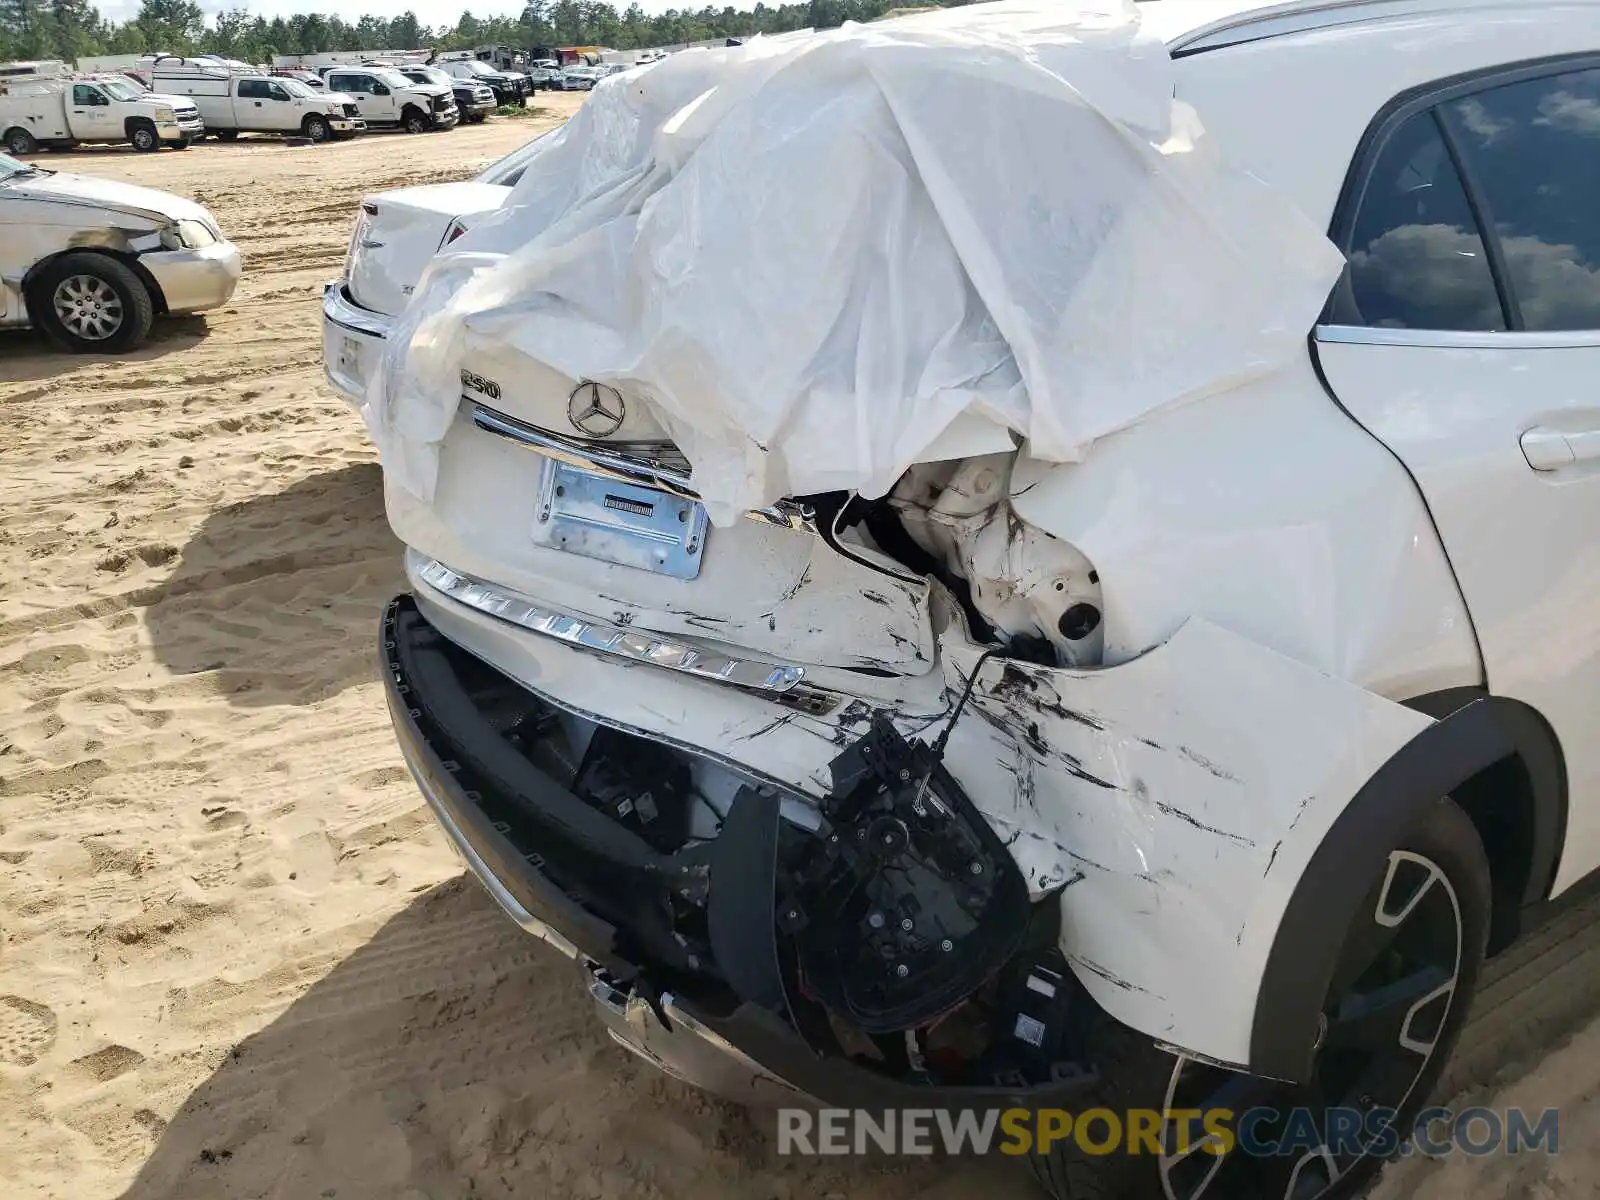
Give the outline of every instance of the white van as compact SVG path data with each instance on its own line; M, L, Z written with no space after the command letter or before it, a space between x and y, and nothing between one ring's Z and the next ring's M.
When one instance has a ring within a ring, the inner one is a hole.
M41 146L63 149L82 143L130 143L141 152L154 152L163 145L184 150L205 131L198 108L182 97L146 92L130 79L112 76L16 76L0 79L0 145L12 156L35 153Z

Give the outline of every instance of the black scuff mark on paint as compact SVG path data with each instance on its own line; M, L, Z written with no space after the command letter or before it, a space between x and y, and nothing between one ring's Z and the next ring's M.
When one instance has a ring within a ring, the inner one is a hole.
M1074 955L1069 957L1071 962L1123 991L1152 995L1147 989L1122 978L1103 966L1089 959Z
M1300 803L1295 814L1288 827L1288 832L1293 832L1307 809L1315 798L1314 796L1307 796Z
M1018 738L1038 757L1058 764L1072 776L1100 788L1113 791L1123 790L1119 785L1095 775L1084 767L1080 759L1068 752L1054 749L1044 739L1037 721L1027 721L1020 727L979 703L969 705L969 711L974 711L991 726L1014 738ZM1017 716L1008 709L1010 715Z
M636 614L630 611L619 610L615 612L614 617L615 624L622 627L626 627L631 625L635 619Z
M1237 784L1241 782L1239 778L1187 746L1179 745L1177 749L1177 753L1200 767L1216 778Z
M1093 716L1070 709L1062 702L1058 689L1037 674L1015 663L1007 662L1000 680L987 694L1011 710L1030 709L1041 714L1082 725L1097 731L1105 730L1105 724Z
M1135 740L1141 744L1158 751L1164 751L1165 747L1160 743L1146 737L1135 735Z
M781 595L779 599L780 604L792 599L810 582L811 570L809 563L795 584Z
M767 621L769 632L776 632L776 626L775 613L770 612L761 615L763 619Z
M852 744L869 729L875 711L873 707L857 697L851 700L835 714L833 725L827 727L825 735L832 744L842 748Z
M915 654L919 654L918 647L909 639L892 629L886 629L885 632L888 638L901 650L910 650Z
M1019 490L1010 493L1009 498L1013 500L1025 495L1039 485L1040 480L1035 480Z
M1056 761L1060 762L1065 770L1074 777L1104 790L1115 791L1123 790L1117 784L1102 778L1087 770L1076 757L1063 751L1059 751L1053 756Z
M1263 872L1263 879L1269 874L1275 862L1282 844L1282 838L1273 845L1269 856L1269 860Z
M1068 878L1063 867L1056 866L1048 870L1039 871L1035 877L1033 890L1043 893L1058 893L1075 883L1086 877L1079 871Z
M892 603L887 597L875 591L869 590L862 590L860 594L862 598L871 603L886 607L890 607Z
M786 713L748 733L731 739L731 745L756 739L788 723L792 718L793 714Z
M1225 839L1245 848L1256 848L1256 842L1242 836L1207 824L1190 814L1172 805L1159 801L1153 801L1154 806L1165 815L1171 816L1199 830Z

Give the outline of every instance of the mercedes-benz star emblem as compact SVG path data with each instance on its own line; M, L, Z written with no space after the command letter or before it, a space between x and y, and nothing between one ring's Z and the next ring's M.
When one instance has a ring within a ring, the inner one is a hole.
M625 418L625 406L619 392L612 388L592 381L582 381L570 392L567 408L569 421L575 429L592 437L606 438L620 428Z

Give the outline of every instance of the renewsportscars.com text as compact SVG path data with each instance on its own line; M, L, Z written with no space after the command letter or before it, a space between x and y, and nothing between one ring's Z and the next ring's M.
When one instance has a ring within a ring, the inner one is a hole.
M954 1110L942 1109L861 1110L788 1108L777 1110L779 1154L844 1155L876 1153L919 1155L1047 1154L1064 1142L1087 1154L1174 1155L1202 1152L1220 1156L1238 1152L1253 1156L1300 1155L1324 1147L1336 1155L1470 1155L1559 1153L1559 1109L1540 1110L1436 1107L1423 1110L1408 1130L1396 1126L1394 1109L1331 1108L1327 1110L1254 1108L1238 1113L1224 1109L1135 1109L1120 1113L1100 1107L1075 1114L1061 1109Z

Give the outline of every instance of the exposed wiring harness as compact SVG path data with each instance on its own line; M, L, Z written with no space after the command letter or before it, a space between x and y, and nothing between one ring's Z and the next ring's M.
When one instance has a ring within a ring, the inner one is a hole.
M914 803L918 806L923 804L929 782L934 771L943 760L949 738L974 689L980 672L989 659L1004 655L1007 650L1003 647L992 647L982 653L968 675L963 689L954 708L943 729L932 746L930 762L919 784Z

